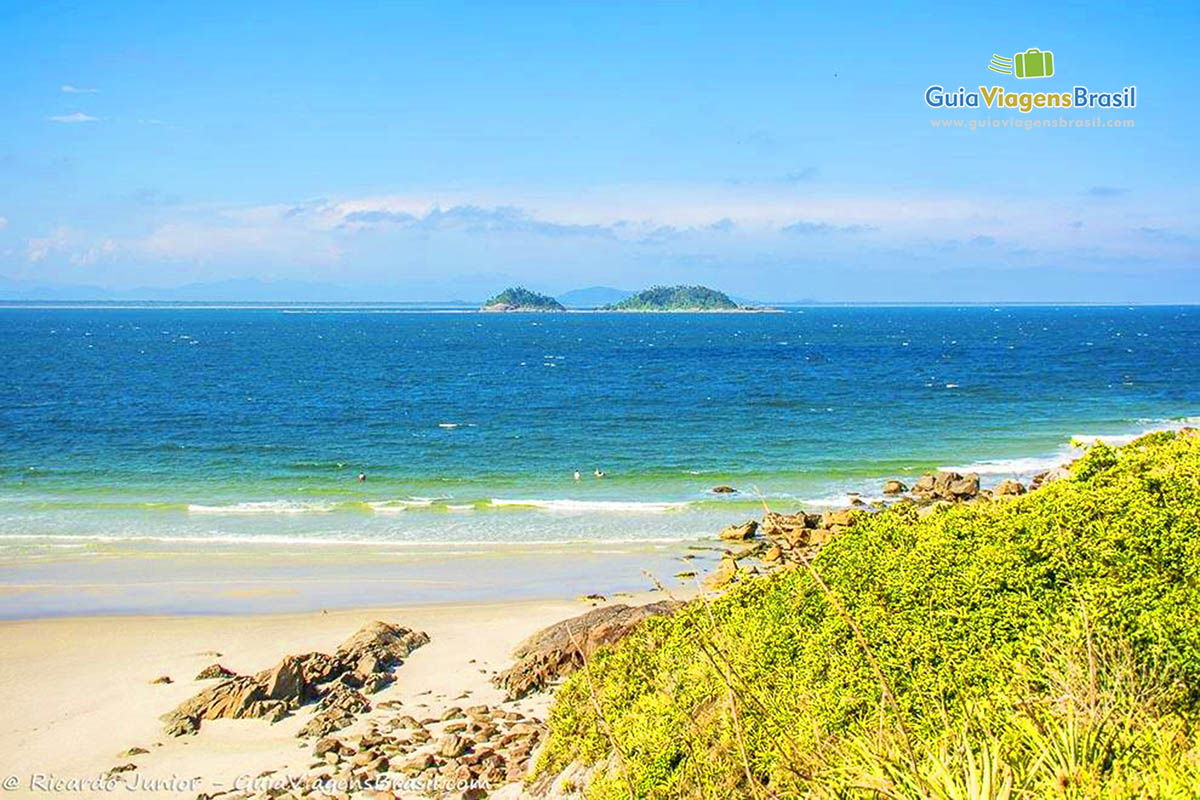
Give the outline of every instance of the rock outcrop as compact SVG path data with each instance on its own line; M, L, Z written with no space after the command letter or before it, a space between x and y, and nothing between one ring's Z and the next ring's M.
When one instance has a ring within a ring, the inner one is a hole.
M554 624L535 633L517 646L513 652L517 663L493 677L493 683L506 691L507 699L518 699L543 688L554 680L575 670L602 645L613 643L623 638L645 619L673 612L681 604L667 600L640 606L620 604L597 608L584 614Z
M264 718L272 722L281 719L307 702L316 700L318 713L323 722L312 726L314 730L326 731L350 724L354 715L370 708L369 703L359 691L374 692L392 681L390 671L414 650L430 640L424 633L376 621L366 625L338 648L334 654L312 653L302 656L287 656L272 668L253 675L234 676L204 690L162 717L166 734L175 736L194 733L205 719L232 718ZM213 671L211 666L200 675Z
M1014 480L1003 480L992 489L993 496L1017 496L1025 493L1026 489L1024 485L1018 481Z
M941 500L954 502L972 499L980 494L979 476L973 472L965 476L951 470L924 474L912 487L912 494L921 501Z
M719 532L719 536L722 540L733 541L743 541L753 537L758 528L758 521L753 519L739 525L732 525L725 528Z

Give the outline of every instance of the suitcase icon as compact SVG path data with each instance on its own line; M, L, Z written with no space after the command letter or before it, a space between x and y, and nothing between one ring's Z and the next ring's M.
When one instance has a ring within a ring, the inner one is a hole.
M1054 73L1054 64L1052 51L1041 51L1036 48L1030 48L1026 52L1014 54L1014 71L1017 78L1038 78L1051 77Z

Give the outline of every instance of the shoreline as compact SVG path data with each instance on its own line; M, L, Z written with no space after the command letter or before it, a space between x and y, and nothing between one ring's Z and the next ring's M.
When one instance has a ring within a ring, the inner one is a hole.
M759 514L759 503L744 491L729 502L713 492L699 501L715 509L687 519L688 507L635 515L599 515L590 506L583 515L562 514L546 509L528 509L540 525L572 530L584 523L614 526L608 538L539 539L523 541L407 541L306 538L285 533L260 536L251 533L197 537L164 534L119 536L5 534L0 543L15 548L0 561L7 568L0 586L0 620L54 619L111 615L126 618L145 615L228 616L404 606L425 606L451 602L526 602L598 593L608 595L646 590L651 576L669 586L679 571L709 571L720 561L724 544L716 534L722 527ZM847 483L843 493L815 499L766 498L771 511L789 514L800 508L811 511L895 501L881 491L888 480L913 481L915 474L897 474ZM1065 444L1053 455L981 461L936 469L965 473L978 472L984 489L1008 479L1027 481L1036 472L1073 459L1080 451ZM1129 425L1138 432L1082 437L1118 444L1155 430L1175 430L1197 422L1194 416ZM678 536L646 535L650 524L685 530ZM297 515L253 514L265 525Z

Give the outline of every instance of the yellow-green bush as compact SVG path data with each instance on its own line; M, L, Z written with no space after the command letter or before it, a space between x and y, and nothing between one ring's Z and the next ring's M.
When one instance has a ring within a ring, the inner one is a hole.
M651 621L615 648L603 650L561 689L551 714L551 740L539 763L539 774L550 775L572 761L595 762L616 751L615 764L589 787L590 797L883 796L909 797L1200 796L1194 721L1200 700L1200 436L1159 432L1117 450L1098 443L1073 467L1072 476L1020 498L950 507L922 516L912 507L896 507L862 519L825 548L811 566L825 587L803 566L746 582L710 602L695 601L671 617Z

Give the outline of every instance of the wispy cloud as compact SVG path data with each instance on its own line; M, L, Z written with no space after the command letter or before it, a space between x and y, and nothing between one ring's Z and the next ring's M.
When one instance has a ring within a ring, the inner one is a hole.
M522 233L556 237L567 236L586 236L611 238L614 232L607 226L595 224L568 224L538 219L518 208L507 206L489 208L472 205L458 205L445 210L436 206L423 215L381 208L356 210L345 214L343 220L348 226L385 224L426 231L453 229L458 228L470 233Z
M810 235L815 235L836 233L851 234L859 234L879 230L875 225L857 223L842 225L835 225L823 222L801 220L791 224L781 227L780 231L787 234Z
M49 121L68 124L93 122L98 121L98 118L81 112L73 112L75 113L65 115L53 116L49 117Z
M1105 185L1096 185L1089 188L1086 193L1095 197L1115 197L1125 194L1129 191L1127 188Z
M0 230L5 229L9 221L4 217L0 217Z
M69 84L64 84L61 88L61 92L71 94L94 94L99 92L99 90L95 88L87 88L79 87Z
M817 178L819 174L819 168L811 165L786 174L782 177L783 183L799 183L811 181Z

